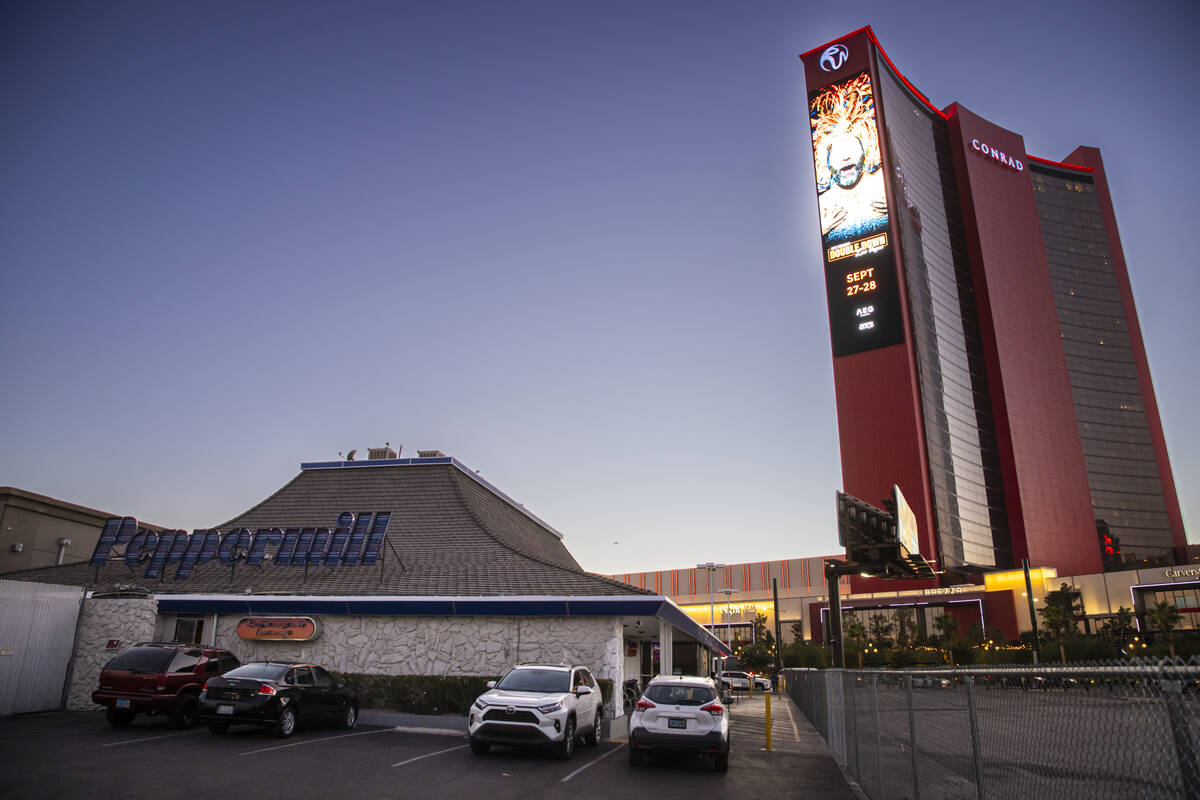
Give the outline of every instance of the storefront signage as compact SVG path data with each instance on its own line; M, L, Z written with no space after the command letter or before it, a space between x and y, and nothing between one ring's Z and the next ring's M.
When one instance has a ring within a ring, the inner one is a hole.
M180 579L189 578L193 566L215 560L222 564L233 565L241 562L262 567L269 561L277 565L369 565L377 563L392 512L345 512L339 515L334 529L315 527L291 528L270 527L258 528L255 533L241 526L224 533L217 529L198 529L190 534L183 530L154 531L138 527L137 519L130 517L108 519L89 562L97 567L107 563L115 546L125 545L124 553L114 556L132 568L146 563L144 578L161 578L167 565L178 564L174 577Z
M243 640L272 641L308 641L316 638L318 632L316 621L308 617L247 617L239 621L236 634Z
M927 596L932 595L941 595L960 594L966 592L968 587L958 586L951 587L943 587L927 588L922 590L922 594ZM970 587L974 589L978 587Z
M1183 577L1200 578L1200 567L1181 568L1175 567L1165 569L1165 576L1174 579Z
M1019 172L1024 171L1024 166L1023 162L977 139L972 139L971 144L972 149Z

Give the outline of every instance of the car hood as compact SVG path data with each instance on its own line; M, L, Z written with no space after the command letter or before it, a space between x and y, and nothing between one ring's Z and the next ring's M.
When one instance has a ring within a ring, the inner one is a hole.
M571 695L567 692L555 693L542 693L523 691L513 691L493 689L480 696L479 701L485 704L502 706L511 705L519 707L533 707L563 701Z

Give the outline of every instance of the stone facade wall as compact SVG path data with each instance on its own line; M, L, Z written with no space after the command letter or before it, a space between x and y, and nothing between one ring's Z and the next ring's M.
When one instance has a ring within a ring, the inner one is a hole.
M320 626L317 638L309 642L244 641L237 636L236 625L246 615L220 615L216 623L215 646L232 650L241 661L272 660L310 661L340 672L394 675L461 675L498 677L508 667L523 662L569 663L587 665L596 677L613 680L614 694L619 696L624 670L621 619L614 617L458 617L376 616L314 616ZM160 630L174 631L174 615L161 619Z
M91 692L97 688L102 666L125 647L137 642L155 640L157 625L157 601L151 598L122 599L90 598L85 600L76 639L76 647L70 678L67 700L67 710L89 710L101 708L90 701ZM119 640L120 649L105 649L109 640Z

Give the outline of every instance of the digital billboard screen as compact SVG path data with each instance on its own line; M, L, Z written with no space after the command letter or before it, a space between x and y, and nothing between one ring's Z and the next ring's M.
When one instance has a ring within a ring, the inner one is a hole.
M832 340L834 357L848 355L903 342L898 286L893 258L881 147L875 108L875 99L869 73L864 72L813 91L810 97L810 120Z

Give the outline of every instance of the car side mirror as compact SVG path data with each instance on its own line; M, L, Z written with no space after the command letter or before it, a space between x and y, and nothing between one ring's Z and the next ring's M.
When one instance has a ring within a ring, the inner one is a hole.
M593 690L587 686L579 686L575 691L576 696L583 696L591 694Z
M495 688L497 682L494 680L489 680L491 681L487 681L486 686L487 689L491 689Z

